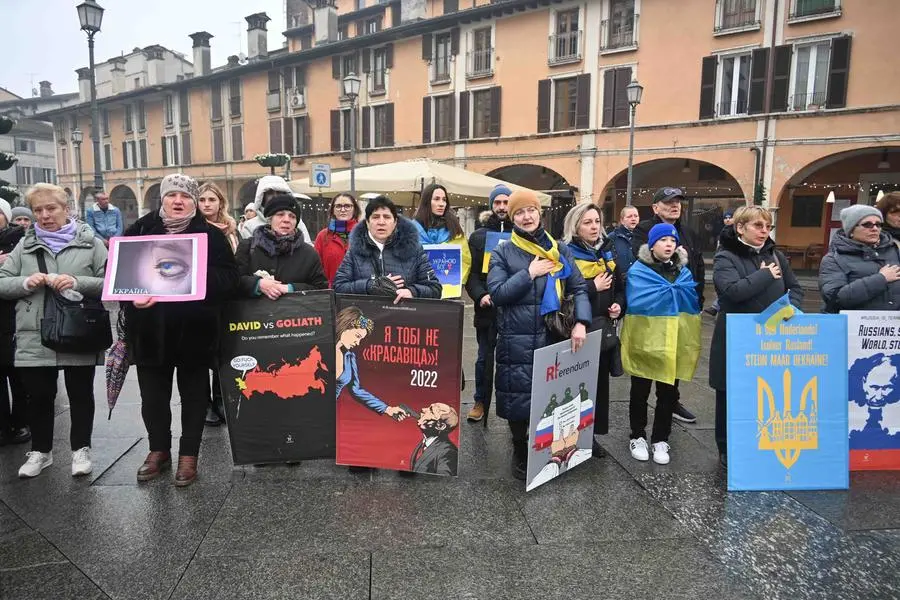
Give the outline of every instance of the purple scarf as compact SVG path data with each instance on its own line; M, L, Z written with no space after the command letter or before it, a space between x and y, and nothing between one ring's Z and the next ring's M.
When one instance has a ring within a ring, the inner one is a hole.
M74 219L69 219L65 225L56 231L47 231L39 227L37 223L34 223L35 233L38 239L48 246L55 256L59 251L73 240L77 233L77 224Z

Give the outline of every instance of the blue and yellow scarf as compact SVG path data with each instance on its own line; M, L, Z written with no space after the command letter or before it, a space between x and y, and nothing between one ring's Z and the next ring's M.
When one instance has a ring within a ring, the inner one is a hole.
M609 271L611 273L615 270L616 264L612 252L599 250L588 249L576 243L571 243L569 248L575 259L575 263L586 280L595 278L602 273Z
M564 294L564 282L572 272L571 265L560 253L558 243L541 229L535 237L550 246L546 249L541 245L525 238L516 231L512 233L510 240L512 244L531 255L550 260L555 264L547 278L541 304L541 316L559 311Z

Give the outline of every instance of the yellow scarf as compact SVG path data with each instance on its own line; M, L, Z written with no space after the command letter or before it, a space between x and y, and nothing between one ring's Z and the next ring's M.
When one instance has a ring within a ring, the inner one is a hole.
M557 299L556 303L551 302L546 295L546 288L545 291L545 302L549 302L548 307L555 304L558 311L560 301L564 298L564 278L560 272L565 267L560 258L558 243L553 237L548 235L551 243L551 247L548 251L539 245L520 236L514 231L511 236L510 241L515 246L532 255L550 260L554 263L547 281L548 285L551 281L555 282L555 288ZM570 270L567 266L566 277Z
M615 261L607 261L601 258L597 259L596 261L592 261L576 258L575 262L585 279L592 279L602 273L608 271L612 272L615 268Z

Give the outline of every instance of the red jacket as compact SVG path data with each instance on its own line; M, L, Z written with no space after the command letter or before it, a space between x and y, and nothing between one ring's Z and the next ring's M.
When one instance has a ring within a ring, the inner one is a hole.
M314 247L319 256L330 287L332 286L334 278L348 248L348 242L326 228L320 231L317 235L314 243ZM348 234L356 224L357 220L350 220L348 223Z

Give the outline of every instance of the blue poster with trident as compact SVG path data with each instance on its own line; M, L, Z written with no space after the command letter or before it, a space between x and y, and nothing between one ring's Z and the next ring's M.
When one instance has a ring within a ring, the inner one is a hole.
M761 315L727 314L727 385L728 487L729 491L750 490L801 490L846 489L849 485L849 466L847 388L847 317L840 315L806 315L794 310L788 303L776 303Z

